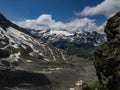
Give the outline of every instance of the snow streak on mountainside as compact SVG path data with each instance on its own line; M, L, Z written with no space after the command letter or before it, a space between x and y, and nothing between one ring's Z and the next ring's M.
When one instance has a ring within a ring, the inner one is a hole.
M96 82L97 78L96 77L93 65L91 61L78 57L66 54L65 50L63 54L63 50L54 47L47 44L51 44L48 42L53 42L57 40L61 42L65 40L64 39L69 41L70 42L72 42L74 38L73 37L79 38L80 37L63 30L59 31L47 30L36 30L38 31L22 28L12 23L8 20L1 14L0 15L0 88L4 89L5 90L7 89L12 90L38 90L36 89L43 90L59 90L57 89L63 90L67 90L70 88L75 86L75 82L81 80L87 84L85 85L88 85ZM65 42L64 45L61 44L61 46L63 46L67 44ZM81 54L80 50L77 52ZM68 43L67 46L72 44ZM57 45L60 45L58 42Z
M34 62L34 60L38 60L38 62L62 62L65 58L63 54L59 49L55 49L55 48L49 46L45 43L40 40L39 41L30 36L24 33L30 33L28 32L16 25L7 20L1 13L0 16L0 52L1 50L4 51L8 51L10 55L7 57L1 58L1 62L3 60L5 60L9 62L14 62L18 63L23 62ZM1 54L0 57L2 57ZM2 63L1 64L2 66Z
M27 29L27 30L30 34L32 36L37 37L35 38L40 39L45 42L53 46L58 48L63 49L68 52L66 53L69 55L73 55L85 58L89 58L89 59L93 57L93 52L95 49L95 48L99 46L106 41L106 39L105 34L102 34L95 31L89 31L91 32L85 31L73 32L69 32L69 30L62 30L64 29L57 30L51 29L45 30L41 30Z

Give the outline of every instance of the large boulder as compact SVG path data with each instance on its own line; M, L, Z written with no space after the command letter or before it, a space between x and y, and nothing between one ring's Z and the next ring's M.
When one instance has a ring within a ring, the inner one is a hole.
M109 19L106 25L104 30L107 36L107 42L105 44L101 45L101 47L95 51L95 59L94 63L96 70L97 75L101 84L108 90L120 90L120 12L118 13L114 16Z

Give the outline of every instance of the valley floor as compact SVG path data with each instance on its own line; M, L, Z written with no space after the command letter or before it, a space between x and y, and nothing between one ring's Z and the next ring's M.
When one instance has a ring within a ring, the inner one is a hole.
M88 85L92 85L96 83L98 81L96 76L95 74L95 70L92 62L87 60L82 60L80 61L72 62L72 64L69 62L61 64L51 63L41 63L41 62L36 64L36 63L27 65L29 66L23 66L27 71L28 72L22 71L18 71L12 72L7 75L7 79L6 80L11 80L9 81L13 83L12 85L8 83L4 85L5 84L1 84L1 88L3 88L2 90L80 90L81 86L77 84L79 84L82 80L82 84L86 86ZM32 71L30 67L34 67L32 69ZM34 72L35 73L30 73L30 72ZM11 74L14 73L16 74ZM5 75L4 73L3 75ZM3 81L5 82L7 81ZM79 89L78 88L79 86Z
M27 62L21 62L18 67L19 67L18 69L4 70L1 69L0 72L0 90L2 89L3 90L81 90L80 88L84 87L85 86L94 85L97 81L98 83L97 77L95 73L95 69L92 61L81 58L74 56L69 60L61 62L53 61L55 62L48 62L39 60L35 60L31 61L32 60L27 60ZM25 61L24 59L23 61Z

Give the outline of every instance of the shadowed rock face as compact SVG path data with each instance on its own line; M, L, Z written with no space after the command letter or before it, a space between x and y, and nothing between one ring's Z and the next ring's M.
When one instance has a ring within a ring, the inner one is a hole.
M51 84L49 80L47 79L46 75L42 74L35 73L23 71L20 70L12 71L3 70L2 72L0 69L0 89L3 88L2 90L24 90L22 89L29 90L52 90ZM17 89L18 88L20 89Z
M108 90L120 90L120 12L116 14L116 15L109 19L105 27L105 30L104 30L107 36L107 42L100 47L100 48L95 51L95 62L94 62L95 64L97 75L99 79L100 83L102 83L104 87Z
M0 49L0 58L5 58L10 56L10 54L9 50L4 50Z

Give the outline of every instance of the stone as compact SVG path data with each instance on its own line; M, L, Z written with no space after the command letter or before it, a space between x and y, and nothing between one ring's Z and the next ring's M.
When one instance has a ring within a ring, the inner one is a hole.
M120 12L118 12L118 13L109 19L106 25L104 30L107 36L107 42L105 44L101 45L101 47L94 52L94 58L95 56L94 65L96 69L96 73L100 82L100 84L102 84L106 90L120 90Z
M4 50L0 49L0 58L5 58L10 56L10 51L8 50Z

